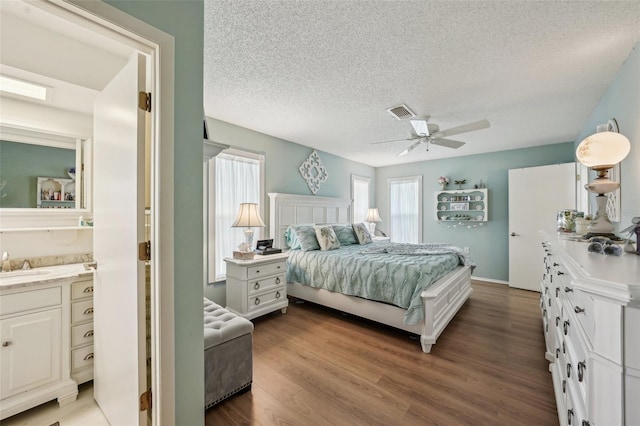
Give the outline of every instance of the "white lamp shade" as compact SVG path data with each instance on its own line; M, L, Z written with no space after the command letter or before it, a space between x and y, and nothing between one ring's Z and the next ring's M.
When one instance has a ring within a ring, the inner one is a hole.
M265 227L264 223L260 217L258 210L258 205L255 203L241 203L239 212L232 226L233 227Z
M382 220L379 215L378 210L377 208L371 208L373 209L368 209L368 213L366 218L365 221L370 222L381 222Z
M628 154L630 150L630 142L625 136L619 133L609 132L601 132L592 135L584 139L578 146L576 150L576 156L579 162L591 168L609 168L622 161Z

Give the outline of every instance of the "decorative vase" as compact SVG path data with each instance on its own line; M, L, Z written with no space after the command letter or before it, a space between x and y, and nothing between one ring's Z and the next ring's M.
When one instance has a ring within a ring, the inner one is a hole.
M446 183L441 183L440 186L441 186L441 190L443 190L443 192L446 188Z

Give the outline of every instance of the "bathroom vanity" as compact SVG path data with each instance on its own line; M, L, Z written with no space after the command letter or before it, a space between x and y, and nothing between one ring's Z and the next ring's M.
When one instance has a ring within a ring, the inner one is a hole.
M92 280L93 272L85 269L84 264L72 264L0 273L0 383L0 420L56 398L61 406L76 399L78 391L77 384L92 378L93 347L92 298L93 291Z

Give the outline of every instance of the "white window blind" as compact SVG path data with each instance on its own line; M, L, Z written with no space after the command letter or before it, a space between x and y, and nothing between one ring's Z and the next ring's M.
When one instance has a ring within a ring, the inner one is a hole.
M353 218L352 216L353 223L363 222L367 216L369 205L369 184L370 180L369 178L352 175L352 194L351 194L353 202Z
M395 242L410 243L418 243L422 241L422 176L415 177L395 178L389 180L389 210L390 214L389 225L389 230L391 241Z
M241 203L258 203L261 216L264 220L263 197L263 173L262 169L263 157L235 151L233 154L223 153L211 160L212 164L210 176L213 181L211 186L213 190L210 196L210 228L213 232L209 242L213 244L213 250L209 249L209 280L217 281L225 279L226 273L226 264L223 258L232 256L233 251L238 249L238 245L245 241L244 228L232 228L231 226L237 215ZM262 228L254 228L255 234L254 242L262 236Z

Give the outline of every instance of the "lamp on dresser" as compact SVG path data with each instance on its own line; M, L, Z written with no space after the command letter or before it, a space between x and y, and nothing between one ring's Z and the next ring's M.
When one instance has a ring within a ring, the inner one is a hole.
M613 233L614 227L607 214L607 193L617 190L620 186L619 182L612 181L608 177L608 170L624 159L630 151L630 141L623 135L618 133L617 122L613 118L607 127L608 131L596 133L584 139L577 147L576 156L579 162L597 172L597 178L584 186L587 190L596 194L597 211L594 219L588 228L589 233L583 237L587 239L596 236L606 236L612 238L616 238Z
M231 227L244 227L248 228L244 231L245 237L245 242L239 245L239 250L233 252L233 257L239 259L253 259L254 255L253 250L253 240L254 232L252 227L266 227L259 214L257 203L240 203L240 209L236 218Z
M379 215L378 209L376 208L370 208L369 210L368 208L368 213L366 218L365 221L370 223L369 224L370 231L372 238L375 234L375 231L376 223L381 222L382 220Z

